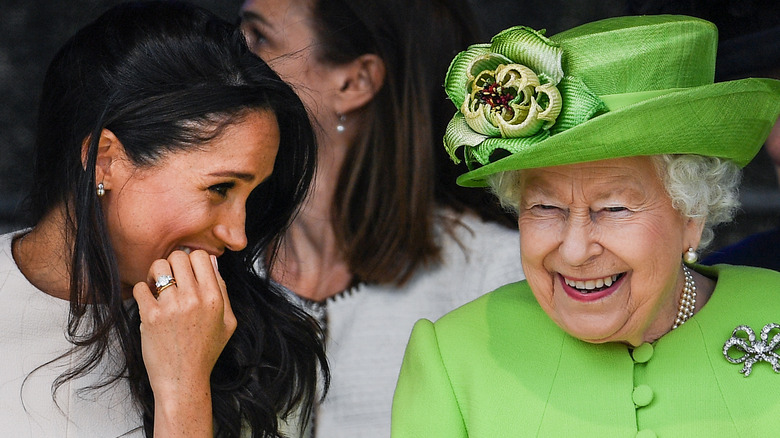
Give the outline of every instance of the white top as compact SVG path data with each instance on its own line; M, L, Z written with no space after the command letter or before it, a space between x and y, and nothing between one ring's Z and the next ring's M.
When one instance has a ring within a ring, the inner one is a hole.
M0 368L0 435L11 437L143 437L140 414L132 401L126 381L120 380L114 384L97 390L79 391L79 389L97 383L107 370L106 360L88 375L63 384L56 393L56 404L52 397L52 381L70 366L75 357L72 353L54 364L39 367L71 349L72 345L65 337L70 303L51 296L34 287L19 270L12 257L11 248L12 237L19 232L0 236Z
M404 352L414 323L421 318L435 320L452 310L502 285L523 279L519 247L519 232L493 223L486 223L469 214L461 218L464 225L456 228L457 241L446 235L441 243L443 263L428 269L419 269L402 289L387 285L362 285L351 293L346 293L327 300L324 306L327 320L327 354L332 374L331 386L326 399L315 411L314 432L317 438L381 438L390 436L390 417L393 395Z

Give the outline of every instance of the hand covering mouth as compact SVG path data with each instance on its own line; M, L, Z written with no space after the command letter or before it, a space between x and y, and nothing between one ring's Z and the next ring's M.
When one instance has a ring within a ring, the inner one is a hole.
M563 277L565 284L581 293L586 294L597 292L607 289L625 275L625 273L621 273L605 277L588 280L572 280L564 276Z

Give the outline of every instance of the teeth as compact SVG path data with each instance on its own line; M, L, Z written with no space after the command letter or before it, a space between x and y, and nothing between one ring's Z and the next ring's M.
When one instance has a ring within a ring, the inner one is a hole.
M564 278L565 283L569 286L577 289L582 290L592 291L596 289L599 289L605 286L608 287L612 285L617 279L619 275L613 275L609 277L600 278L595 280L579 281L571 280L565 277Z
M184 246L178 248L178 249L186 253L186 254L190 254L192 251L192 249L188 247L182 247Z

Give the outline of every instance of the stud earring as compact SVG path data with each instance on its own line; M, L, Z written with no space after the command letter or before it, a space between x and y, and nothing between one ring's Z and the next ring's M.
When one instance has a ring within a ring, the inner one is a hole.
M345 131L345 128L344 123L346 120L346 116L343 114L338 114L339 121L336 127L337 132L341 133Z
M686 264L691 264L695 263L698 259L698 255L696 251L691 247L689 247L689 249L684 253L683 258Z
M101 182L99 183L98 183L96 191L98 197L101 197L105 195L105 188L103 183Z

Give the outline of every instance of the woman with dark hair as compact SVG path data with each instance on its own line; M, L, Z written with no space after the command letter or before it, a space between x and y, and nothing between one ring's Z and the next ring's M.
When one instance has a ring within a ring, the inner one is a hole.
M296 294L304 305L326 323L328 354L334 380L327 399L316 409L316 436L388 436L392 395L405 344L414 321L426 315L433 319L477 297L486 288L522 278L518 251L504 243L519 240L514 224L486 194L464 190L453 183L456 173L439 145L451 113L441 83L452 56L464 46L479 39L466 1L399 0L376 2L354 0L248 0L241 9L242 26L252 49L296 89L317 125L319 161L315 183L309 199L287 233L275 268L270 269L271 277ZM486 240L474 239L475 235L489 236Z
M253 266L260 257L270 265L284 231L307 191L315 166L315 139L303 105L291 88L248 49L239 29L204 10L175 2L128 3L111 9L72 37L54 58L47 72L40 106L35 175L30 201L32 228L0 236L0 289L4 297L0 349L6 358L0 365L0 423L8 436L13 436L118 436L279 436L279 421L292 412L309 412L320 374L327 385L328 372L317 322L288 301L281 289L255 273Z

